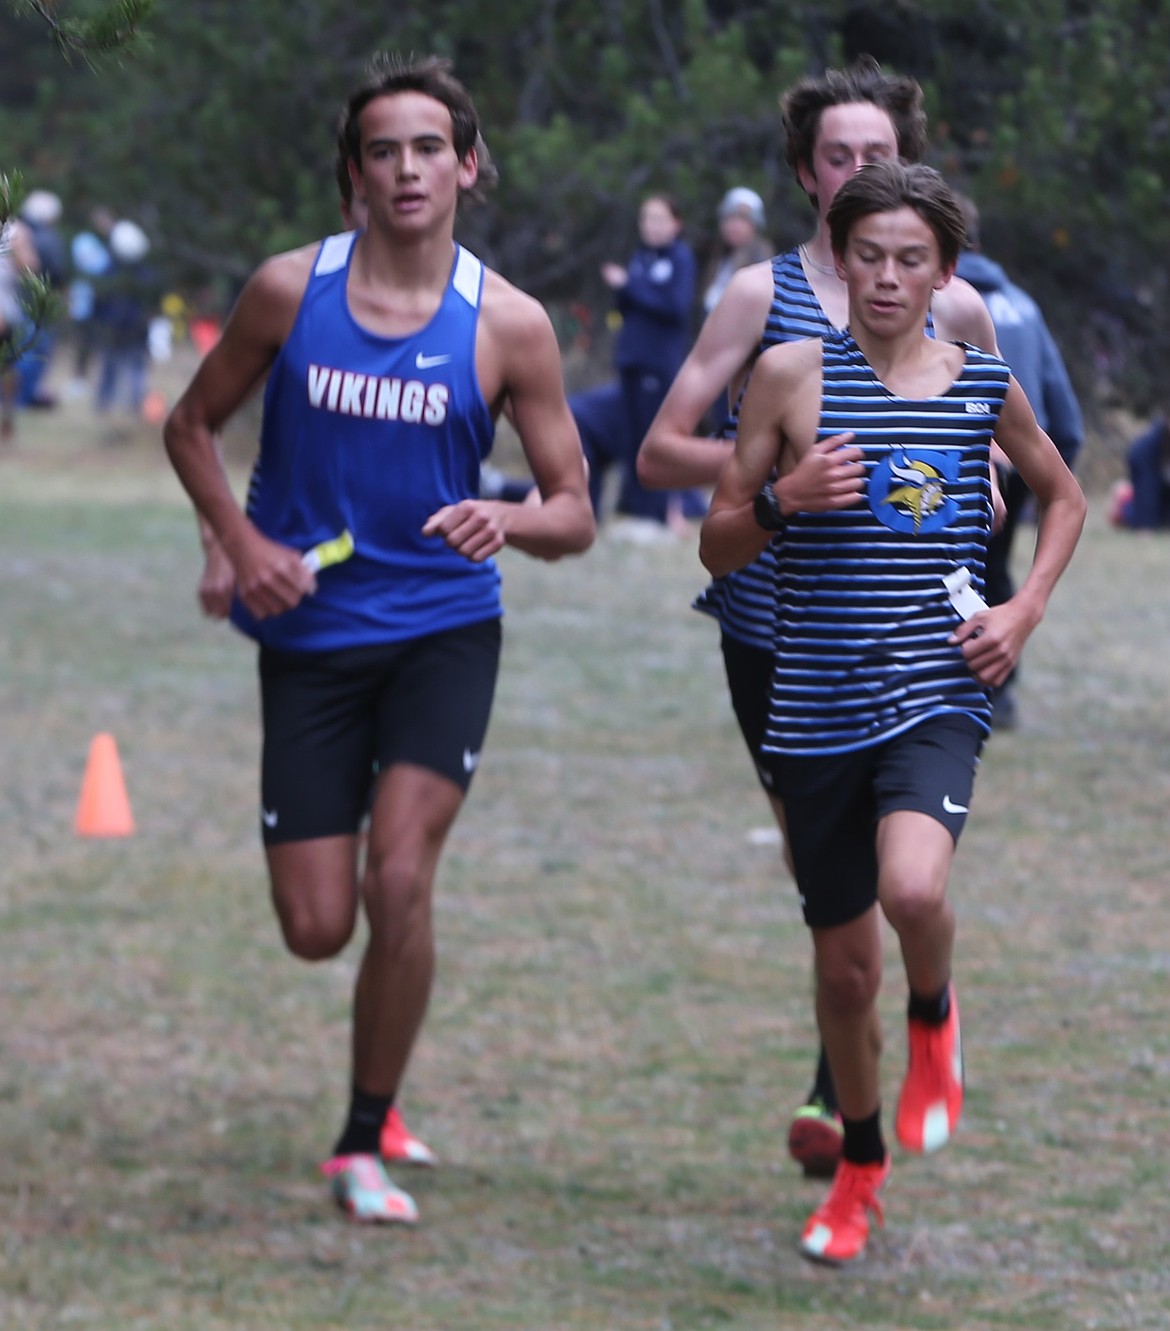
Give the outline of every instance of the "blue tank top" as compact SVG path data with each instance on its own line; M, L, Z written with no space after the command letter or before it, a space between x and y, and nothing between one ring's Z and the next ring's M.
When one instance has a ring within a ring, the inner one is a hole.
M348 529L356 547L350 559L317 573L318 591L285 614L257 622L237 599L231 615L236 626L262 644L282 650L322 651L405 640L500 615L500 577L493 561L473 564L436 537L422 536L423 522L440 507L478 495L480 463L492 446L494 425L475 373L475 343L484 267L468 250L456 246L451 277L438 310L425 327L405 338L382 337L362 327L350 313L345 289L356 233L344 233L324 240L288 338L275 359L266 386L260 448L247 499L247 516L270 538L303 551Z
M775 576L775 651L765 752L808 755L847 752L876 744L935 714L965 714L989 730L988 694L971 673L959 648L946 643L959 621L943 578L966 566L974 586L981 588L992 514L988 450L1010 381L1007 366L997 357L967 346L961 375L942 395L918 401L896 397L882 384L847 331L825 338L819 439L853 430L866 472L864 500L844 511L796 514L788 521Z

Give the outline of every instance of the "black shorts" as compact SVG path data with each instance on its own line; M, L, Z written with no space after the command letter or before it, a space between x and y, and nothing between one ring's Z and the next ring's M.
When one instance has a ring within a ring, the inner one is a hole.
M834 927L858 918L877 901L876 829L880 819L895 811L923 812L943 825L957 843L966 819L985 731L971 718L956 713L927 718L910 729L872 747L841 754L802 756L762 754L762 766L772 777L774 792L784 803L790 845L805 921L811 927Z
M774 657L770 651L745 644L723 632L721 639L721 647L732 706L762 786L771 795L770 775L760 762L760 752L767 726Z
M265 845L355 833L368 807L373 773L400 763L414 764L446 777L467 792L486 735L498 669L501 640L500 620L493 618L451 630L391 644L320 653L288 653L261 647L259 658L263 735L261 774L261 829Z

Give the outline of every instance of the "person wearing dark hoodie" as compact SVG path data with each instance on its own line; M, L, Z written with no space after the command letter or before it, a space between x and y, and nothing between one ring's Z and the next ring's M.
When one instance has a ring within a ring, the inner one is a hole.
M636 452L689 349L698 268L691 248L681 236L682 220L674 200L663 194L650 194L642 200L638 223L640 242L626 267L612 262L602 265L602 278L615 294L615 305L622 318L615 354L631 445L618 502L618 512L665 523L678 508L680 496L646 489L636 477Z
M1066 464L1072 469L1083 442L1084 430L1081 410L1061 353L1034 298L1009 279L1004 269L981 252L979 209L969 197L958 195L964 218L968 248L959 257L956 274L978 290L992 318L1000 354L1022 386L1042 429L1051 437ZM1001 529L991 539L987 553L985 595L992 606L1009 600L1015 591L1010 569L1011 553L1015 532L1030 497L1029 489L1015 470L1001 467L1000 480L1007 513ZM993 694L993 727L998 730L1014 730L1017 721L1014 675Z
M1170 414L1157 417L1131 444L1127 453L1128 480L1120 481L1114 486L1109 517L1113 525L1136 530L1154 530L1170 528Z

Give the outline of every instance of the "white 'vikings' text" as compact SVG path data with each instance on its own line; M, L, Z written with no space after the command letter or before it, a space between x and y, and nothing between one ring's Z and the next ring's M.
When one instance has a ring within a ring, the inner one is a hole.
M450 389L445 383L425 385L417 380L374 376L310 364L308 368L308 395L311 406L324 410L371 419L440 425L446 420Z

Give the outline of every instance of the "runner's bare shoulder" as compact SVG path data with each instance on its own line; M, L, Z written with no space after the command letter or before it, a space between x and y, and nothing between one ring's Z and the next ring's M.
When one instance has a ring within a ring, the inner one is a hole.
M555 335L549 315L541 303L492 270L485 268L483 293L480 314L482 332L487 336L489 359L505 380L525 376L527 371L547 368L549 356L559 356Z
M283 343L290 331L319 251L319 243L274 255L261 263L245 284L233 313L232 322L242 325L254 335L277 344Z

